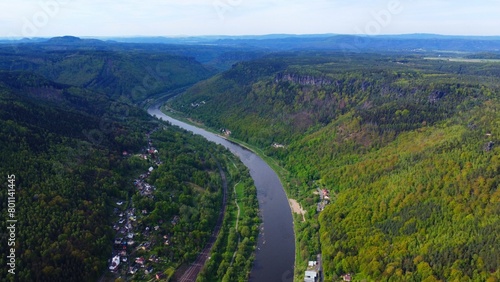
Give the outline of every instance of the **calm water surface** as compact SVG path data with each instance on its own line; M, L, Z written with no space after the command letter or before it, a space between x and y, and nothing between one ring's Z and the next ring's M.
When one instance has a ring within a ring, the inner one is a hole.
M290 207L285 193L281 183L277 175L260 157L248 150L217 135L204 130L169 117L160 111L158 105L148 108L149 114L170 122L175 125L204 137L208 140L221 145L227 148L234 154L239 157L244 164L248 167L257 189L257 194L262 221L261 231L258 240L256 256L251 274L250 281L255 282L270 282L293 281L293 271L295 255L295 244L293 228L293 220Z

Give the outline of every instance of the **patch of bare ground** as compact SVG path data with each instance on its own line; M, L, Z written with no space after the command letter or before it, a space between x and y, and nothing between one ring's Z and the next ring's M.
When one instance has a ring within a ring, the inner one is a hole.
M291 207L293 212L299 214L301 214L304 222L306 221L305 216L306 211L302 209L301 205L294 199L289 199L289 203Z

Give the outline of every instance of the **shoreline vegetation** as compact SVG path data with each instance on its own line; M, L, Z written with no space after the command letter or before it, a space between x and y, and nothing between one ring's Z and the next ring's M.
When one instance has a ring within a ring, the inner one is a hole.
M228 209L210 259L197 282L247 280L258 237L260 220L256 188L246 167L230 152L179 129L158 130L147 136L156 128L169 128L151 117L143 108L169 98L165 114L214 133L251 151L264 160L278 176L289 202L283 201L282 210L292 215L296 257L292 257L292 230L287 228L287 247L273 253L285 258L289 269L295 259L294 281L302 281L308 262L321 255L325 281L337 281L347 277L357 281L500 281L500 82L500 38L438 38L420 35L407 37L366 38L345 36L310 40L303 37L282 39L214 41L214 46L198 45L125 44L68 37L0 43L0 169L4 175L16 175L16 276L9 275L6 268L0 269L0 276L9 281L96 281L105 271L109 280L115 265L121 260L119 271L134 272L136 281L150 281L159 273L171 277L179 263L193 262L210 236L219 213L221 178L216 160L221 164L232 192L228 193ZM331 43L334 38L361 49L335 49ZM13 194L0 193L3 204ZM0 246L0 253L8 253L7 244Z
M294 216L294 235L297 239L297 223L306 221L305 213L307 212L302 209L300 204L289 196L289 190L285 187L290 187L290 183L286 179L290 179L289 172L279 165L276 159L271 158L264 153L263 150L255 146L229 136L222 134L213 129L206 126L200 122L194 122L192 118L188 118L184 113L172 109L165 103L160 109L165 114L188 124L201 128L229 141L233 142L250 151L256 154L264 160L273 170L278 176L289 202L290 211L291 213L301 215L298 217ZM296 238L295 245L296 252L294 268L294 281L301 281L302 277L302 271L307 264L307 260L300 259L300 255L298 242ZM304 267L298 267L298 265L304 265ZM300 272L296 270L300 268Z
M343 54L310 52L272 56L236 64L229 70L198 83L169 102L169 106L184 113L193 120L226 133L229 139L243 140L256 153L271 156L265 159L275 170L274 164L281 164L284 169L276 169L290 199L296 199L306 211L304 223L300 214L294 214L297 253L295 266L296 280L303 278L302 265L322 252L325 280L338 279L349 273L354 279L381 280L385 279L438 281L466 277L477 281L500 277L498 241L493 235L499 233L498 185L500 176L490 173L498 170L499 133L497 128L500 86L497 79L500 72L500 64L493 61L478 62L485 58L479 54L455 61L425 59L438 54ZM452 236L471 232L479 235L466 240Z
M247 169L236 156L227 151L223 156L227 177L228 186L234 189L233 193L228 193L227 197L227 211L223 221L220 233L215 242L209 255L210 258L202 268L196 281L237 281L241 279L247 280L250 274L253 263L259 230L260 223L258 201L256 195L256 189ZM194 124L187 119L178 119L192 125L199 126ZM164 110L161 111L167 115Z

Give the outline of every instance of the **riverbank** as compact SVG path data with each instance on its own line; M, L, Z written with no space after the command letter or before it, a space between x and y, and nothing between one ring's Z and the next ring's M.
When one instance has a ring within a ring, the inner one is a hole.
M251 147L244 144L239 145L236 140L224 138L211 130L206 130L192 124L186 119L179 119L171 117L166 113L160 110L158 105L147 110L150 114L202 136L211 141L224 146L233 152L249 169L257 190L262 226L258 239L255 263L251 272L250 281L293 281L295 254L295 235L292 212L285 189L282 184L282 176L279 170L273 168L277 164L268 161L266 156L260 157L262 153L259 149L253 151Z
M297 202L297 200L289 198L290 205L291 207L293 212L297 214L302 215L303 220L304 222L306 221L305 216L306 211L302 209L301 205Z

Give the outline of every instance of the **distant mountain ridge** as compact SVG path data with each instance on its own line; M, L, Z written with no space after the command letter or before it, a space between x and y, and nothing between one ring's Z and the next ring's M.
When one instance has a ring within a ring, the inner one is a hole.
M56 37L44 40L39 38L33 39L10 40L0 39L0 44L11 44L35 42L42 42L46 45L57 45L100 46L113 45L122 43L190 45L202 45L253 48L276 51L313 50L320 50L356 52L417 51L447 51L478 52L482 51L495 52L500 52L500 36L467 36L455 35L421 34L385 35L377 35L373 36L363 35L328 34L308 34L304 35L286 34L229 36L222 35L202 36L166 37L161 36L153 37L90 37L82 38L71 36Z

